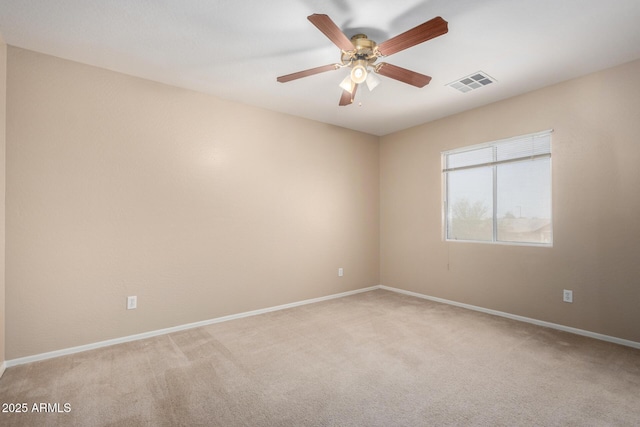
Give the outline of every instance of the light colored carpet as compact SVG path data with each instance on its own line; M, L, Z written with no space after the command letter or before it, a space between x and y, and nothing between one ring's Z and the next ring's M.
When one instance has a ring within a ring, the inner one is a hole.
M232 321L7 369L0 382L0 403L48 403L71 404L69 413L0 413L0 425L39 426L385 426L640 426L640 351L579 336L381 290L377 290L353 296Z

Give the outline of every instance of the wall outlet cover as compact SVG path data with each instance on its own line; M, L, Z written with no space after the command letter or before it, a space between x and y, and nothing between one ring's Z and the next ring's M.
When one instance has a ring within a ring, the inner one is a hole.
M137 296L128 296L127 299L127 308L128 310L137 308Z

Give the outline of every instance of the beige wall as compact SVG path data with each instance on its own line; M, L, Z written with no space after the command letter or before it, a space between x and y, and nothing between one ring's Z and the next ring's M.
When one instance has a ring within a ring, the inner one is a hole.
M640 143L640 60L622 66L550 87L381 138L380 158L381 162L381 284L640 342ZM440 152L445 150L543 130L554 128L552 150L554 247L542 248L442 241ZM574 290L574 304L562 303L562 289Z
M7 274L6 279L7 359L11 359L371 286L378 285L379 170L377 137L231 102L11 47L8 51L7 170ZM126 296L137 295L139 309L126 311ZM337 276L338 266L346 270L343 278Z
M6 71L7 47L1 35L0 36L0 376L2 373L2 367L5 360L5 159L6 101Z
M640 342L640 286L639 162L640 61L578 79L380 138L272 112L31 52L9 46L7 87L6 302L6 359L10 359L375 285L387 285ZM554 247L548 248L442 242L440 151L553 128ZM139 309L126 311L126 295L138 295ZM574 290L574 304L561 301L562 289ZM336 268L345 267L345 277L337 278Z

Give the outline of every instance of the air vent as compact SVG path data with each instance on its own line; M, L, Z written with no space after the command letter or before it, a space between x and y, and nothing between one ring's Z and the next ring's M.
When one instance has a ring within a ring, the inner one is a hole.
M495 80L487 74L481 71L479 71L470 75L457 80L447 85L464 93L468 92L472 90L477 89L495 82Z

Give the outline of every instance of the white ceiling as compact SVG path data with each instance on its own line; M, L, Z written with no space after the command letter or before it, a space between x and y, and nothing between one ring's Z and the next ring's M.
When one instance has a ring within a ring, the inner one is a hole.
M0 34L8 44L254 105L378 135L386 134L599 70L640 58L640 0L269 0L0 0ZM420 89L387 78L371 93L365 88L358 91L355 105L338 107L341 90L338 85L348 70L333 71L282 84L275 81L277 76L339 61L339 50L305 18L312 13L327 13L347 36L362 32L379 43L439 15L449 22L449 33L388 57L384 61L432 76L431 84ZM445 85L481 69L498 82L464 94Z

